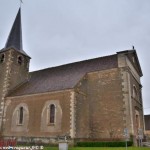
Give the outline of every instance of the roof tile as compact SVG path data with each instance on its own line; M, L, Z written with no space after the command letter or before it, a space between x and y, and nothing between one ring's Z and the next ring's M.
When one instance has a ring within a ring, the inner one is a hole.
M30 73L30 77L29 81L25 83L11 92L12 93L8 96L16 96L25 95L48 92L61 90L73 88L85 74L90 72L104 70L108 69L115 68L118 66L117 61L117 54L109 56L103 57L82 61L64 65L56 67L44 69L44 70L35 71Z

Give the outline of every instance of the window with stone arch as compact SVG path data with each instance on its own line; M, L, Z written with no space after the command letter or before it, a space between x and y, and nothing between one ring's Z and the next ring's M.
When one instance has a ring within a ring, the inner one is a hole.
M139 119L139 114L137 114L135 115L135 119L137 130L140 126Z
M1 54L0 57L0 63L3 63L5 58L5 54Z
M140 127L140 114L138 110L135 110L135 126L137 134L138 134L138 130Z
M18 114L18 125L22 125L23 124L24 116L24 109L21 105L21 107L19 107Z
M63 116L62 109L60 103L60 101L58 100L49 100L45 101L45 103L41 112L41 123L40 130L43 132L56 132L61 131L62 125L62 114Z
M22 56L18 56L17 63L18 61L18 64L22 65L23 61L23 57Z
M138 94L137 90L135 86L133 86L133 98L136 100L138 100Z
M12 113L11 126L11 131L14 132L24 132L24 131L26 132L28 128L29 120L29 112L28 105L25 103L19 103L14 109Z
M49 107L49 122L50 124L54 124L55 122L55 116L56 108L54 104L50 104Z

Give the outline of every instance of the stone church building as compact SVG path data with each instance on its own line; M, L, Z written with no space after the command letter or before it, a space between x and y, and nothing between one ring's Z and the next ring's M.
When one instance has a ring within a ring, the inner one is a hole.
M32 72L29 72L29 66L31 57L23 50L22 43L21 14L21 10L19 9L13 25L4 48L0 50L0 130L2 138L15 138L19 141L32 141L53 142L57 142L57 137L68 135L73 140L96 140L115 138L120 139L124 138L124 129L128 127L129 134L133 136L135 140L138 133L138 128L144 129L143 116L142 87L140 79L143 75L135 48L129 50L121 51L109 56L101 57L63 65Z

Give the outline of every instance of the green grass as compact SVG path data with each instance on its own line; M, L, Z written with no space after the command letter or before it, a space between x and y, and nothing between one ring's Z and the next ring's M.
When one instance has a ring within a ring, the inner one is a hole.
M100 147L102 148L94 147L71 147L73 148L69 148L69 150L126 150L126 148L125 147L121 148L117 148L113 147L114 148L110 148ZM143 148L135 147L129 147L128 150L150 150L150 148L142 147ZM58 148L56 147L45 147L44 150L58 150Z

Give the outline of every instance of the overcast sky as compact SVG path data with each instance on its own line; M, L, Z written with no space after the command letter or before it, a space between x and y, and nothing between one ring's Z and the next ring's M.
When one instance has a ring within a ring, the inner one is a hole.
M149 89L150 81L150 49L150 0L31 0L23 0L22 9L22 19L23 41L23 47L27 54L31 56L32 58L30 65L30 71L68 63L98 57L114 54L118 51L132 49L132 45L134 45L138 55L142 70L144 75L141 80L143 87L144 114L150 114L150 93ZM20 2L19 0L0 0L0 50L4 47L9 33L19 8Z

